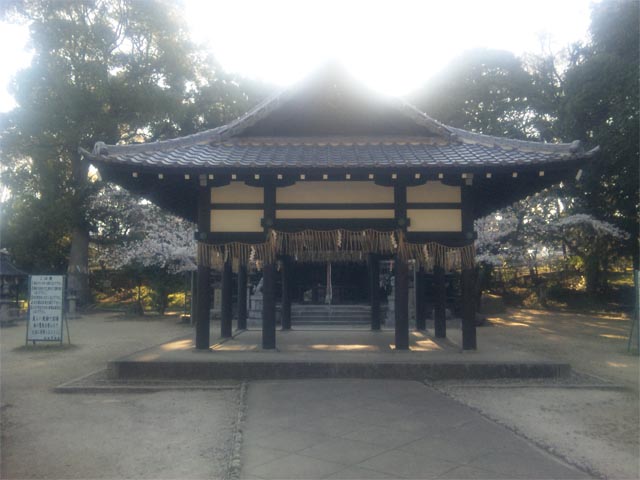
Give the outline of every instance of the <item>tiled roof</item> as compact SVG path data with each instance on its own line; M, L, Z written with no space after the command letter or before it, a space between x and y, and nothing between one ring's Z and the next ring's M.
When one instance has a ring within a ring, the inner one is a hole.
M350 167L467 167L532 165L578 159L591 156L596 150L585 152L580 142L557 144L514 140L478 134L444 125L401 99L387 98L377 100L411 127L414 132L407 135L386 135L314 137L272 137L252 136L252 128L281 111L308 93L297 87L292 87L270 97L241 117L226 125L207 131L171 140L132 145L106 145L102 142L96 143L92 152L80 148L84 157L99 164L169 168L260 167ZM334 82L333 76L324 82ZM304 109L305 105L298 105L298 109ZM309 118L315 113L309 110Z
M543 164L560 160L580 158L586 154L577 150L572 150L569 145L550 151L521 147L463 142L448 142L429 139L405 138L375 138L281 139L245 138L221 143L180 146L176 148L137 152L114 156L110 154L100 156L101 162L135 165L146 167L196 167L200 168L235 167L277 168L282 167L324 168L338 167L361 168L374 167L443 167L522 166Z

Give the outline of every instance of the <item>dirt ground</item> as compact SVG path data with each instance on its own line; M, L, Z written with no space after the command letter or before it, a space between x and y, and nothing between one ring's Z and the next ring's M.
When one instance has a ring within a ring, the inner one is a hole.
M145 394L55 394L50 390L55 386L104 367L108 360L191 333L191 326L177 324L175 317L142 320L121 318L113 314L92 314L70 321L72 348L24 348L25 323L0 330L2 438L0 478L219 478L227 466L238 399L238 391L167 391ZM478 343L481 350L507 348L531 352L543 358L570 362L575 370L601 377L625 389L584 389L500 384L484 385L443 383L437 388L598 476L609 478L639 478L638 357L626 353L629 319L615 316L593 316L514 309L507 315L491 318L492 326L478 328Z
M510 348L532 352L548 359L569 362L576 371L597 376L624 387L620 389L525 387L507 382L481 385L445 383L439 386L443 391L573 463L603 478L630 479L640 478L639 385L639 358L627 352L627 341L630 325L628 317L609 315L596 316L529 310L513 310L507 314L490 318L492 326L478 328L479 348Z
M24 348L25 323L1 330L1 388L2 433L0 478L220 478L223 474L231 446L232 426L237 410L237 391L167 391L144 394L55 394L50 389L64 382L105 367L108 360L190 333L192 327L176 324L176 317L140 320L130 317L126 319L114 314L92 314L70 321L70 330L73 346L66 348Z

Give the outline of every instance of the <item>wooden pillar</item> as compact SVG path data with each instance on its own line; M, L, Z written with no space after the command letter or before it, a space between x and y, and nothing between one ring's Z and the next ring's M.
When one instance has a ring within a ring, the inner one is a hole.
M191 299L190 306L190 322L191 326L195 326L196 317L197 317L196 313L197 293L197 271L191 271L190 274Z
M370 312L371 320L371 330L381 330L381 324L380 300L379 293L379 259L377 255L373 254L369 254L368 259L369 287L369 294L371 310Z
M284 257L282 261L281 277L282 283L281 310L281 326L282 330L291 330L291 259L288 257Z
M263 295L262 328L262 349L276 349L276 312L275 289L275 277L276 273L274 263L265 263L263 266L263 282L262 291Z
M233 316L232 303L232 270L231 261L227 260L224 264L223 268L222 277L221 308L221 338L228 338L232 337L232 320Z
M475 350L477 347L476 336L475 313L475 269L471 268L463 268L462 273L461 285L462 291L462 346L463 350Z
M422 267L416 272L414 289L415 293L416 328L418 330L426 330L425 293L425 274Z
M408 294L408 263L396 256L394 264L395 280L395 348L398 350L405 350L409 349L409 320L408 303L409 299Z
M247 326L247 267L242 265L238 269L237 284L237 296L238 302L237 325L237 330L246 330Z
M446 338L446 299L445 276L444 268L435 265L434 270L434 333L436 338Z
M196 349L203 350L208 350L210 346L210 319L211 297L211 287L210 270L209 266L198 264L197 269L197 287L196 306L195 310L196 316ZM198 239L205 240L210 230L210 190L207 185L206 177L199 179L197 216L198 232Z
M203 350L208 350L210 345L210 304L211 298L210 285L210 270L208 266L198 265L197 272L197 288L196 311L196 349Z
M262 345L263 349L276 349L276 305L275 292L276 274L275 263L263 263L263 280L262 292L263 296L262 317ZM264 205L263 221L264 233L268 236L270 229L274 227L276 210L276 192L275 179L272 177L266 177L264 185Z

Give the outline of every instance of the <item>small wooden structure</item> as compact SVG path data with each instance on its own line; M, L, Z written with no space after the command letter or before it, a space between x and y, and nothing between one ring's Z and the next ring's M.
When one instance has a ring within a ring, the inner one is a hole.
M415 262L420 273L433 270L435 281L435 334L445 337L444 274L451 269L461 269L463 349L476 349L474 282L474 220L577 173L581 163L595 152L585 152L580 143L546 144L490 137L443 125L404 101L372 95L338 68L329 68L297 86L276 94L230 124L186 137L146 144L113 146L98 142L92 152L80 149L86 159L98 167L103 178L145 196L158 205L198 224L198 278L196 348L209 349L210 269L220 270L222 279L221 313L222 337L232 336L232 271L238 272L238 328L246 328L246 295L247 267L262 269L262 310L263 348L276 347L276 264L280 265L282 280L282 329L290 328L291 297L290 272L293 262L366 262L368 266L372 329L379 329L381 322L377 283L380 258L394 258L395 348L409 348L408 295L408 262Z

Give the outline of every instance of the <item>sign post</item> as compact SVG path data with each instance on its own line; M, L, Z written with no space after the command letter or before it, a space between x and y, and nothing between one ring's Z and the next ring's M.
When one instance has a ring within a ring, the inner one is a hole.
M65 277L60 275L31 275L29 279L29 309L26 342L49 341L58 341L63 344L64 302Z

